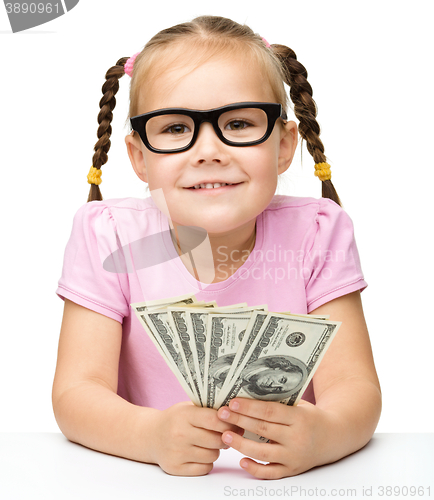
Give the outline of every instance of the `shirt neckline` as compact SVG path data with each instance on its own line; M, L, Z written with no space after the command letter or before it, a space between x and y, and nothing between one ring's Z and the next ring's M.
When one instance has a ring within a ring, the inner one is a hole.
M223 290L232 286L241 279L244 274L248 273L250 269L255 263L262 252L264 236L264 221L263 212L258 215L256 219L256 237L255 244L248 257L241 267L238 268L234 274L224 281L209 284L201 282L191 275L182 262L173 244L170 234L170 228L169 221L166 215L159 211L160 224L160 228L166 250L171 260L178 270L183 279L198 292L212 293Z

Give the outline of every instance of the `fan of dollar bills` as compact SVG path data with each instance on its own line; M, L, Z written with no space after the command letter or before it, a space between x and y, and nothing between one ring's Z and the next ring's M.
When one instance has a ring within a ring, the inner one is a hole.
M244 303L219 308L215 302L198 302L194 294L149 302L135 303L131 305L142 325L194 404L218 409L237 396L279 402L289 405L297 404L313 375L341 323L328 320L328 316L297 315L286 312L269 312L266 305L251 307Z

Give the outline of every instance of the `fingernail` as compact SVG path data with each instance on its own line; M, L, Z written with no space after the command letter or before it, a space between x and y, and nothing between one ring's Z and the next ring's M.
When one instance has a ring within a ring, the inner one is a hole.
M233 440L232 436L229 434L228 434L226 435L222 438L223 440L223 442L227 443L225 444L230 444Z
M247 468L248 466L248 462L244 460L241 460L240 465L243 468Z
M229 418L230 414L231 413L227 410L225 409L221 412L220 416L222 419L226 419Z
M230 404L230 408L235 411L238 410L240 405L239 404L237 401L232 401Z

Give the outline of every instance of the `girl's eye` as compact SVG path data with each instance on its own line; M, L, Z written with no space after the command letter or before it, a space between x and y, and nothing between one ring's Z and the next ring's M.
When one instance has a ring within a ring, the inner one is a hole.
M243 120L233 120L226 125L226 129L233 130L233 131L242 130L250 126L251 125L247 122Z
M190 130L186 125L182 124L173 124L164 129L163 132L166 133L177 135L188 133Z

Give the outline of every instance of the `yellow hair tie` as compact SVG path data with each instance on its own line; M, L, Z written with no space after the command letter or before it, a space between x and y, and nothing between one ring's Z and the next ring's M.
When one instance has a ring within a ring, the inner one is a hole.
M97 185L101 184L102 180L101 177L102 173L101 170L91 166L90 170L87 177L88 181L89 184L93 184Z
M331 171L330 166L328 163L322 162L323 163L319 163L315 164L315 170L314 175L318 177L320 181L330 180L331 178Z

